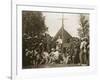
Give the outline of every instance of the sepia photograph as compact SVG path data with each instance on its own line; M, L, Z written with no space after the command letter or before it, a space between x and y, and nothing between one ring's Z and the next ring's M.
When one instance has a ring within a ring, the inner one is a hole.
M89 18L89 13L77 13L63 12L37 11L31 11L23 10L22 13L22 69L26 69L43 68L48 68L67 67L76 67L89 66L90 64L90 32L89 27L90 29Z

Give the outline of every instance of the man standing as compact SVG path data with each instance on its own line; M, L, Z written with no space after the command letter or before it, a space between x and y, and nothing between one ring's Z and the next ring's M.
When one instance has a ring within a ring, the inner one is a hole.
M86 43L86 38L83 38L81 43L80 46L80 52L79 57L80 61L80 65L85 64L86 64L86 59L87 61L86 57L87 49L86 50L87 41Z
M56 46L56 50L57 50L61 49L62 43L62 39L59 37L61 36L59 36L56 42L57 43Z

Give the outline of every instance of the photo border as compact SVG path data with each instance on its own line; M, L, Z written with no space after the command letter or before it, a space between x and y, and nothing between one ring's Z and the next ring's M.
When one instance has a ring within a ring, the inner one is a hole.
M18 4L16 5L16 14L15 15L16 15L16 22L15 23L16 23L16 56L17 57L15 61L16 61L16 70L14 70L15 69L15 67L13 66L13 61L12 61L12 67L11 67L12 69L11 70L12 79L16 78L16 76L18 76L18 68L17 65L18 65L18 54L17 54L18 53L17 48L18 48L18 41L17 40L18 39L18 34L17 33L18 33L18 29L17 29L18 24L17 24L18 23L17 21L19 20L17 19L17 6L23 6L24 5ZM27 5L27 6L36 6L36 7L49 7L49 8L73 8L73 9L88 9L88 10L95 10L95 8L74 8L74 7L61 7L59 6L57 7L57 6L39 6L39 5ZM12 60L15 60L13 59L13 54L11 55L12 56ZM12 41L13 41L13 35L12 35ZM12 20L13 20L13 16L12 16ZM12 29L12 33L13 33L13 29ZM24 6L26 6L25 4ZM12 45L14 44L12 43ZM13 26L13 23L12 26ZM12 12L13 13L13 11ZM13 51L12 52L13 53ZM12 21L13 22L13 21ZM13 47L13 46L12 47ZM14 71L13 71L14 70ZM21 76L20 77L21 77Z

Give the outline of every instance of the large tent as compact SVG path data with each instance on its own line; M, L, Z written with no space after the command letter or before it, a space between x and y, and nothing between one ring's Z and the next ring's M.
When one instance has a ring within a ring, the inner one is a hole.
M57 43L56 42L59 37L61 38L63 43L63 47L65 47L69 46L70 40L71 38L72 40L72 36L63 28L65 27L61 27L60 29L54 37L53 39L53 43Z

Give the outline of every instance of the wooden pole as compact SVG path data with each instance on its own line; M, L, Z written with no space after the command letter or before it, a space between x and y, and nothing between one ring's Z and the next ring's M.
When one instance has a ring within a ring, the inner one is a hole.
M61 51L63 54L63 44L64 34L63 36L64 28L64 14L62 12L62 44L61 48L62 46Z

